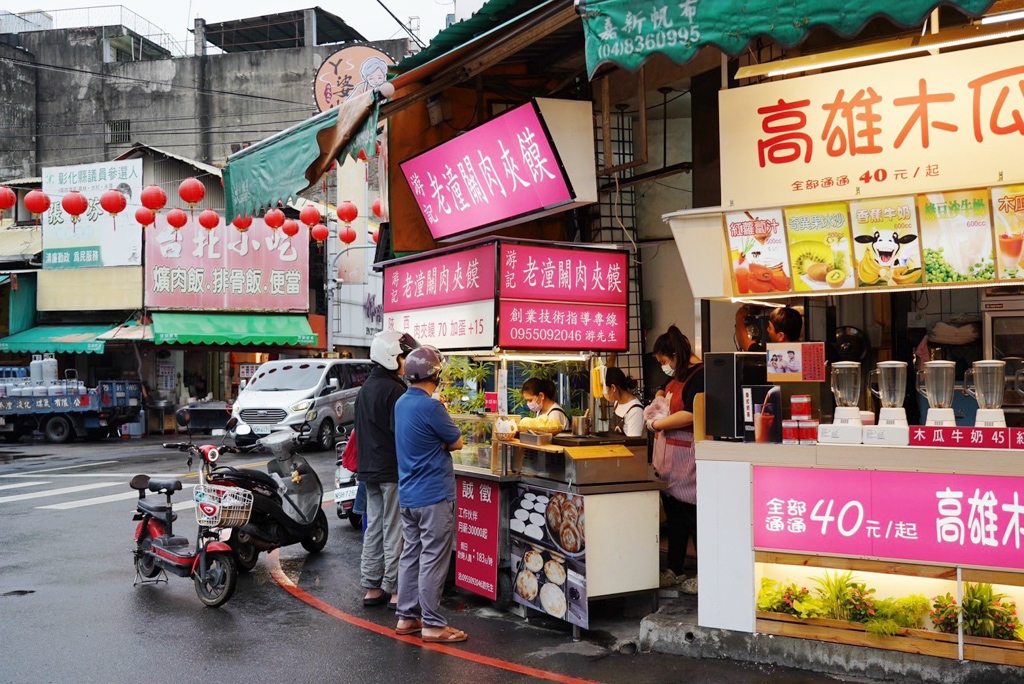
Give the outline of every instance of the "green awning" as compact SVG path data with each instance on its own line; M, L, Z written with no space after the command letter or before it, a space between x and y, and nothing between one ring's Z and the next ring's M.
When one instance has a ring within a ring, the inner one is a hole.
M299 315L258 315L202 313L152 313L153 340L158 344L236 345L282 346L287 345L308 345L317 343L317 336L312 330L306 317Z
M959 7L968 16L978 16L993 4L993 0L858 0L716 0L580 0L578 9L583 19L588 73L591 77L602 63L612 63L631 71L637 69L653 54L659 53L680 64L690 61L701 47L713 44L732 56L743 52L750 41L759 36L767 36L786 47L798 44L812 28L826 26L843 36L854 35L871 19L882 15L903 26L919 25L930 11L939 5Z
M260 210L272 208L296 198L303 191L319 181L335 159L344 160L345 156L356 158L361 151L372 157L375 150L380 99L379 93L373 92L367 108L359 107L358 98L322 113L230 156L223 170L223 179L226 205L225 214L229 221L240 215L257 215Z
M38 326L0 340L0 351L16 353L103 353L106 344L97 338L111 329L110 325L64 325L62 326Z

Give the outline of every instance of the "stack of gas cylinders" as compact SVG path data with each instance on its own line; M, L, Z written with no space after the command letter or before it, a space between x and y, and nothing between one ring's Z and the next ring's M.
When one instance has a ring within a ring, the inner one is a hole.
M88 393L87 386L76 378L58 379L58 363L52 354L34 355L28 369L20 366L0 367L0 396L27 397L83 396ZM74 375L74 371L70 371L68 375Z

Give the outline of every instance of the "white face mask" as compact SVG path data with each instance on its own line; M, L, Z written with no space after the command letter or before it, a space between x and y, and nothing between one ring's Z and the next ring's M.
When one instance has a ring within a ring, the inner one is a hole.
M536 401L531 401L526 403L529 410L535 413L539 413L542 407L540 403Z
M673 376L675 371L673 367L669 364L665 364L661 366L662 371L667 375Z

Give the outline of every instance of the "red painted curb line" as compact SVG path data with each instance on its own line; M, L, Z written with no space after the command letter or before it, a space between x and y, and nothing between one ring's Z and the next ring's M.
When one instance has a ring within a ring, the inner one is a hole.
M279 560L279 550L267 554L267 561L271 575L276 583L292 595L313 607L335 618L357 627L409 644L484 665L536 678L568 684L595 684L591 681L542 670L499 659L481 655L448 645L423 642L418 636L407 636L397 635L393 629L349 614L311 595L299 587L282 571Z

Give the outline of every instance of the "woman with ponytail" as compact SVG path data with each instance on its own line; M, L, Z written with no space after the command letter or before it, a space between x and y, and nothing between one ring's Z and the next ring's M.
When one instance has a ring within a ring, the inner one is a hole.
M691 343L674 324L655 341L653 352L663 370L671 379L659 396L664 393L669 403L669 415L648 422L647 426L655 435L653 463L660 476L668 484L662 495L668 525L668 569L663 575L663 586L678 578L682 593L697 594L697 577L684 579L684 566L688 544L692 538L696 548L697 526L696 497L696 472L693 425L694 420L693 407L695 395L704 391L704 367L700 359L694 355Z
M626 375L620 368L610 367L606 369L605 378L604 398L613 405L613 416L611 420L611 429L628 437L642 437L645 433L643 406L634 394L638 385L637 381L631 376Z

